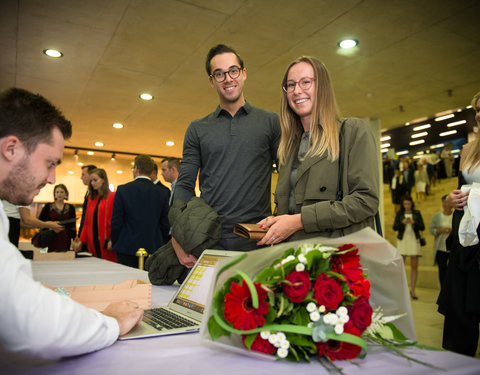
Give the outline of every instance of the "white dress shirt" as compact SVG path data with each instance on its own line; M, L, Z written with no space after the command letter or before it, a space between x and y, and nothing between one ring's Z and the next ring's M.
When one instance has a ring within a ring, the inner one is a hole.
M3 356L8 352L14 352L49 359L54 359L67 356L73 356L98 350L111 345L115 342L119 334L119 327L116 320L84 306L43 286L39 282L33 281L31 263L23 257L16 247L9 242L8 237L9 222L0 201L0 350Z

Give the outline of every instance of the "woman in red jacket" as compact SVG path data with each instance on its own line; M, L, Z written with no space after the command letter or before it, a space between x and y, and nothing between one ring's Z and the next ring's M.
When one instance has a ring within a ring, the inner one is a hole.
M84 224L82 231L79 238L80 239L75 246L76 251L80 251L82 243L86 243L90 253L100 258L116 262L116 253L112 250L110 238L111 219L115 192L109 192L108 178L104 169L96 168L90 172L89 195Z

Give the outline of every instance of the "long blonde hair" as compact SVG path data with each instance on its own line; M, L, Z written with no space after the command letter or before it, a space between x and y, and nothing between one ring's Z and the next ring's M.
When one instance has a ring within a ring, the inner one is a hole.
M477 167L480 163L480 137L477 132L476 138L473 142L466 157L461 166L468 166L468 173L473 168ZM477 103L480 98L480 91L474 95L471 104L475 111L477 111Z
M311 65L314 71L315 87L316 87L315 98L310 119L310 135L311 145L304 157L321 155L327 151L330 160L335 161L339 155L339 135L337 125L340 115L336 102L333 87L327 69L324 64L315 58L307 56L302 56L290 64L287 69L283 78L282 88L288 80L288 73L292 66L301 62L305 62ZM287 97L287 93L282 90L280 119L281 131L281 137L278 152L279 164L281 166L286 164L288 158L300 142L303 130L300 118L289 106Z

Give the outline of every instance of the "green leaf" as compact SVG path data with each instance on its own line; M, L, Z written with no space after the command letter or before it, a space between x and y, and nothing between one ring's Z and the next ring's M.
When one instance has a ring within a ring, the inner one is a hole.
M393 339L398 340L408 340L406 336L396 327L393 323L390 322L385 324L385 326L388 326L391 330L393 335Z
M306 326L310 321L309 313L307 311L305 307L306 306L300 306L296 311L293 316L292 323L296 324L297 325Z
M214 341L220 337L225 336L229 337L230 333L222 328L216 321L213 316L211 316L208 322L208 331L212 339L212 341Z
M245 338L244 343L246 347L250 350L251 350L251 346L253 343L258 334L249 334L251 335L246 335Z
M269 268L266 268L257 275L255 279L257 283L262 283L266 280L272 277L276 274L276 270L272 267L267 267Z

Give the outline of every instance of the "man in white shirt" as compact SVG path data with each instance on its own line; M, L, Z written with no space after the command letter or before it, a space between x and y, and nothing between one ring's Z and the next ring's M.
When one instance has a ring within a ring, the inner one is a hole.
M109 305L102 314L77 303L70 299L42 286L39 282L33 281L31 264L8 239L8 219L0 202L0 356L16 353L51 359L82 354L98 350L113 344L120 335L126 333L141 320L144 311L135 303L126 301ZM13 88L0 93L0 199L5 200L17 205L29 205L46 183L55 184L55 168L61 161L63 152L64 140L71 137L71 125L55 107L42 97L21 89Z

